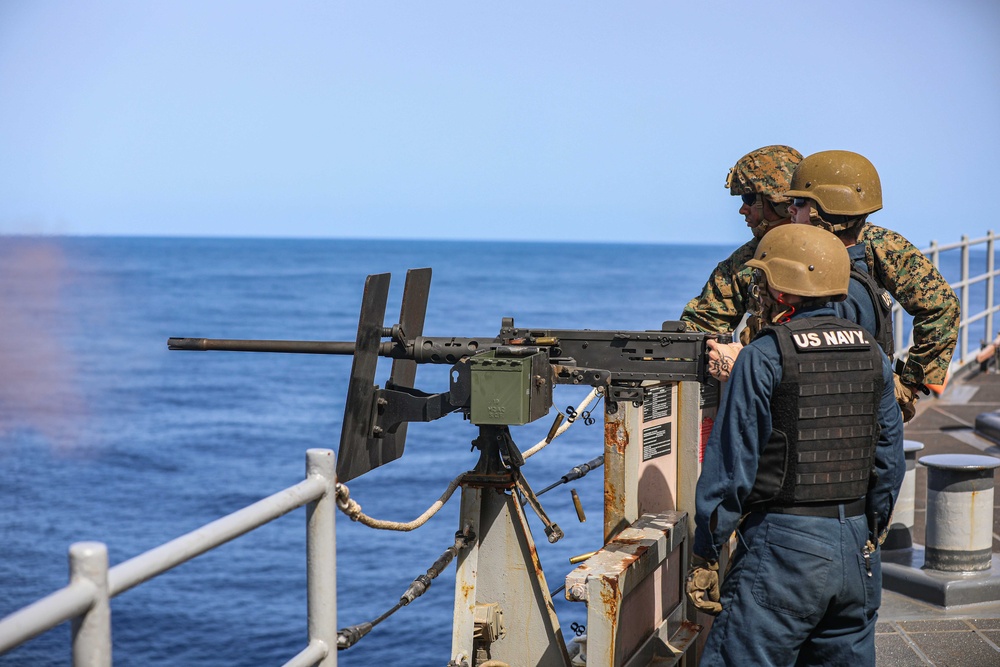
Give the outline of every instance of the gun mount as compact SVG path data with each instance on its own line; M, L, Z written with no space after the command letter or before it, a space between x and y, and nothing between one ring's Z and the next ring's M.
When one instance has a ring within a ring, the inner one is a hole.
M402 456L408 424L459 412L480 429L472 444L481 451L475 469L461 474L460 535L471 535L472 545L457 554L451 665L506 664L571 665L570 657L524 508L529 506L542 522L549 543L559 540L564 532L545 512L521 471L525 458L515 444L508 427L536 421L550 412L555 384L590 385L602 391L605 401L603 454L569 471L557 484L566 482L600 466L604 472L603 548L566 577L566 599L587 602L588 662L601 665L652 664L653 656L676 658L695 645L701 627L694 623L681 594L693 527L687 516L692 512L699 453L714 415L719 386L707 374L706 341L719 335L688 332L681 322L664 322L659 330L633 331L517 328L512 318L503 318L498 335L480 337L431 337L422 335L432 270L427 268L408 271L398 323L384 327L389 274L368 275L354 342L170 338L169 349L248 351L349 355L353 357L336 472L338 483L350 480ZM417 364L449 364L448 390L431 394L414 387ZM375 383L379 356L393 359L389 378L381 387ZM346 647L362 635L352 634L366 623L340 631ZM564 415L558 415L544 444L552 440ZM658 597L653 615L646 603L653 589ZM627 595L641 595L642 605L628 602ZM417 578L425 588L431 579Z
M626 401L638 406L643 399L643 381L707 381L705 341L719 335L689 332L681 322L664 322L660 331L568 330L515 328L513 318L503 318L499 334L492 337L427 337L422 335L431 278L431 268L408 270L398 324L383 326L391 274L369 275L366 279L356 340L347 342L184 338L168 338L169 350L205 350L350 355L353 359L337 463L337 479L345 482L402 456L408 423L431 421L459 410L483 432L476 441L500 441L499 460L481 461L479 468L518 467L520 457L506 427L532 422L546 415L552 405L552 387L556 384L580 384L604 388L608 412L615 413L619 402ZM414 387L416 365L428 363L452 365L448 392L426 393ZM389 379L382 388L374 383L378 357L393 358Z

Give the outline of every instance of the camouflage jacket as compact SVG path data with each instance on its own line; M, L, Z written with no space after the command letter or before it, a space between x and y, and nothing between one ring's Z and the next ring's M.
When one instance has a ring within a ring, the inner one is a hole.
M952 289L930 261L904 237L893 231L865 222L858 240L866 246L866 258L870 272L913 318L913 340L901 378L907 384L944 384L957 339L960 316L960 304ZM734 331L747 309L751 270L744 265L754 254L758 241L753 239L739 248L716 267L700 294L686 305L680 318L692 328L701 331Z
M751 277L751 269L745 265L753 257L760 240L753 238L735 251L726 259L718 264L699 296L688 302L680 318L693 330L708 332L723 332L734 331L741 321L749 306L749 289Z

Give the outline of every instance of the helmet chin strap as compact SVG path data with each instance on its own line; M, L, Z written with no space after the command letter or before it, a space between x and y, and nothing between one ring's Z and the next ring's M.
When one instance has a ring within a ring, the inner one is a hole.
M786 308L786 310L778 313L775 315L774 322L778 324L783 324L789 321L796 311L795 306L785 301L784 297L784 293L779 292L775 298L777 302Z
M765 283L760 285L753 285L751 289L750 312L758 316L763 322L770 323L783 324L789 321L796 311L796 307L786 301L782 292L776 292L777 296L773 295Z
M778 210L774 203L771 203L771 207L775 214L779 216L779 220L771 221L766 219L764 209L765 195L759 195L758 200L753 206L758 210L759 214L758 218L759 222L754 226L753 231L756 238L760 239L775 226L788 222L787 205L784 208L783 212Z
M864 223L866 216L850 219L844 222L833 223L825 219L815 206L810 209L810 223L832 233L836 233L859 226Z
M772 209L779 218L784 219L790 218L788 211L789 202L785 201L780 203L779 202L769 201L770 205Z

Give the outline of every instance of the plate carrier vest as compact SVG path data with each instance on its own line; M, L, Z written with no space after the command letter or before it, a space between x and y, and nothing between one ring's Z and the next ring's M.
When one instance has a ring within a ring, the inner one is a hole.
M769 328L764 335L774 334L782 357L782 379L771 400L772 433L760 456L756 480L745 504L748 509L766 509L770 506L791 507L803 504L844 502L856 500L866 495L873 470L875 448L879 434L878 412L884 385L881 349L864 329L854 323L830 315L799 319Z
M891 360L894 354L894 342L892 316L892 300L887 290L883 289L870 272L859 268L852 262L850 275L852 280L857 280L866 290L872 302L876 321L876 330L874 334L876 341Z

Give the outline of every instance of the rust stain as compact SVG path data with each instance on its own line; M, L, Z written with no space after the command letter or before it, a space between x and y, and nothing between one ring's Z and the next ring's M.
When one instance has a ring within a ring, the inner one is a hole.
M627 567L638 560L643 554L647 550L641 549L634 553L624 554L621 559L622 564Z
M694 623L688 620L682 620L680 624L680 628L688 631L694 634L700 633L703 626L699 624Z
M605 447L614 447L619 454L623 454L629 443L630 435L627 427L624 421L609 420L605 422Z
M474 585L464 582L461 586L461 594L464 599L468 600L470 596L474 591L475 589Z
M544 578L544 575L535 545L533 543L529 544L530 558L533 567L536 574L539 578Z
M605 585L601 587L600 595L602 604L601 610L610 623L610 625L613 629L617 629L619 609L619 595L618 582L617 578L606 578L602 580Z
M616 485L612 484L606 484L605 487L604 494L605 516L613 516L618 509L622 504L618 497Z
M971 494L969 509L970 514L969 519L969 540L967 549L973 549L977 530L975 518L976 518L976 506L977 496L981 494L981 491L973 490ZM991 493L994 489L990 489Z

